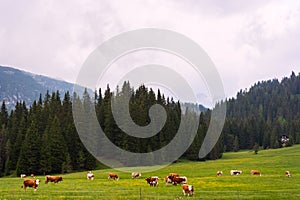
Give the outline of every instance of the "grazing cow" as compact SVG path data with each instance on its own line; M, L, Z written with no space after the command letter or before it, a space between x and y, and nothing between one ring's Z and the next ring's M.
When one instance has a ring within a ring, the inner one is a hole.
M20 177L22 178L26 178L26 174L21 174Z
M291 177L291 175L289 171L286 171L285 173L286 177Z
M172 181L173 180L169 179L169 176L166 176L164 179L167 186L169 184L167 183L172 183Z
M193 196L194 194L194 187L191 185L185 184L184 183L182 187L184 196L187 194L189 197L190 195Z
M145 179L149 185L154 187L158 186L158 182L159 178L156 176L152 176L150 177Z
M217 176L220 176L224 173L222 171L217 171Z
M261 176L261 173L257 170L251 170L250 173L252 175L257 175Z
M47 184L49 182L53 182L57 184L58 182L63 180L62 177L63 176L53 176L47 175L45 179L45 184Z
M109 173L108 178L109 179L113 179L118 181L119 179L118 175L113 173Z
M33 173L29 175L32 176L30 177L34 178L34 174Z
M90 171L88 171L87 174L87 179L92 180L94 180L94 174Z
M179 174L175 173L169 173L169 176L165 177L166 186L168 183L172 183L173 181L172 182L173 177L179 177Z
M179 174L175 173L169 173L169 176L175 177L179 177Z
M132 175L132 179L139 178L141 175L141 173L132 172L131 177Z
M230 175L238 175L242 174L242 171L240 170L230 170Z
M24 191L26 192L26 188L29 187L35 188L34 189L34 191L35 193L39 184L39 179L34 180L30 179L25 179L23 183L23 186L21 187L24 187Z
M187 177L183 176L182 177L172 176L168 176L168 177L171 181L173 185L182 184L186 184L187 182Z

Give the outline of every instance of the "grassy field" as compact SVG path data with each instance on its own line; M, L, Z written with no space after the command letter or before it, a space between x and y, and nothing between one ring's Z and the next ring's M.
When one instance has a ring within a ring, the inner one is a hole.
M63 175L63 181L57 184L49 183L44 185L44 176L35 177L42 180L36 193L29 187L25 193L21 186L24 179L18 178L0 178L0 199L106 199L162 199L217 199L300 199L300 145L281 149L259 151L256 156L253 152L247 151L232 153L225 153L222 159L214 161L199 162L183 161L175 163L155 172L148 173L144 173L140 179L132 180L129 173L120 172L110 169L94 171L95 176L95 180L91 181L86 179L86 172L82 172ZM188 183L194 185L195 193L194 197L184 197L182 191L181 186L165 185L163 178L170 172L175 172L188 177ZM159 186L155 188L148 185L144 179L150 175L160 176ZM117 172L120 177L119 181L110 180L106 179L109 172ZM230 176L229 171L232 169L239 169L244 172L239 176ZM261 170L262 176L251 176L249 171L253 169ZM285 178L285 170L290 170L292 178ZM223 176L217 178L216 171L223 170Z

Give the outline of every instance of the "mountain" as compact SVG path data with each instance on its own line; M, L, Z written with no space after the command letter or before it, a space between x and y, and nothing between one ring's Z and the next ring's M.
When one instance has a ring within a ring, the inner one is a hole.
M47 91L50 93L54 92L59 91L60 94L64 94L65 92L73 90L73 84L63 81L55 79L40 75L38 75L23 71L13 68L4 66L0 66L0 102L5 101L7 109L9 110L13 109L18 101L25 101L27 105L32 105L33 101L38 100L40 93L44 96Z
M39 95L42 94L42 98L48 90L50 93L54 92L59 91L60 94L73 91L73 84L68 82L44 76L31 73L13 68L5 66L0 66L0 103L5 100L6 107L9 111L13 109L18 101L25 101L26 105L32 105L33 101L39 99ZM182 103L183 108L188 107L193 110L200 113L208 109L200 104L186 103ZM85 90L82 88L82 92ZM89 92L93 92L90 89Z
M204 112L208 109L207 108L200 104L191 103L183 102L185 103L181 103L181 108L182 110L186 110L187 107L190 111L196 112L198 114L202 113L200 112Z

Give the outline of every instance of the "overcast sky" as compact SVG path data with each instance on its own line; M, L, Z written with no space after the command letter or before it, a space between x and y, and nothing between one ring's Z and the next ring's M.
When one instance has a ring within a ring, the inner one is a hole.
M289 76L293 70L297 75L300 71L300 1L285 1L265 0L241 1L229 0L219 1L215 0L207 1L188 0L184 1L155 0L143 1L115 1L111 0L101 1L96 0L82 1L51 1L27 0L29 1L0 0L0 65L10 66L35 73L74 82L84 61L93 50L104 41L122 32L142 28L162 28L172 30L187 36L199 44L207 53L214 63L223 81L226 96L234 96L241 89L250 88L256 81Z

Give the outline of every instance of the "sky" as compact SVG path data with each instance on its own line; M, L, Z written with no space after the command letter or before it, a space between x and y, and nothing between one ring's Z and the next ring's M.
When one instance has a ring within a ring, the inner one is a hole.
M83 64L92 51L105 41L121 33L142 28L159 28L175 31L188 37L202 47L213 62L222 80L226 97L234 97L239 90L249 88L258 81L289 76L293 70L297 75L300 71L300 1L254 0L250 2L230 0L219 1L215 0L209 1L188 0L184 1L135 0L127 1L105 0L88 0L84 1L74 0L66 0L56 1L46 0L42 1L36 0L20 1L14 0L8 1L0 0L0 65L13 67L35 73L65 80L74 83ZM205 98L207 92L197 94ZM108 80L114 77L107 77Z

